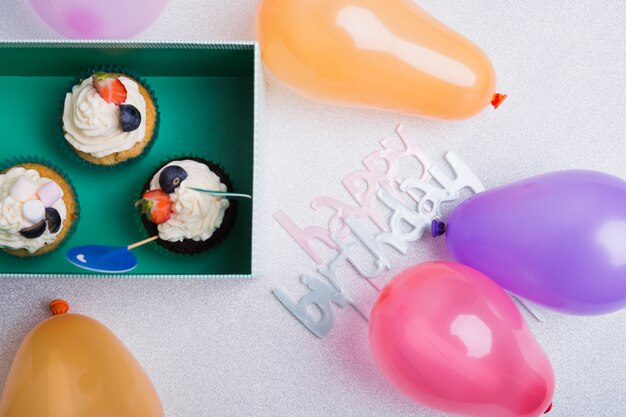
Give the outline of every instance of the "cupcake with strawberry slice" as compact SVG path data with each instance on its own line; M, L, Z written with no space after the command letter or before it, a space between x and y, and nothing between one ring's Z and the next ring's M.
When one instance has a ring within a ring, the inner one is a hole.
M233 191L232 183L226 174L218 165L200 158L192 157L173 159L155 170L143 188L141 198L136 204L141 210L141 218L143 225L150 236L158 235L157 244L175 253L193 254L205 251L221 242L231 230L234 222L238 202L218 196L197 191L192 188L214 191Z
M90 163L101 166L113 166L139 157L148 149L155 136L158 114L151 92L136 79L120 72L95 72L73 87L71 92L66 93L62 118L64 137L68 144L79 157Z

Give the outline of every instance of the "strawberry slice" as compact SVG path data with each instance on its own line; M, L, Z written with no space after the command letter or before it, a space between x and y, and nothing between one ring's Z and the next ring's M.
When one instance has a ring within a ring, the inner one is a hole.
M138 201L134 204L141 207L141 212L147 216L148 220L156 224L161 224L169 220L172 214L171 201L167 193L160 189L156 189L154 190L150 190L144 193L141 200Z
M97 72L92 77L93 86L106 102L113 103L119 106L120 104L124 103L127 97L127 90L121 81L113 74L101 72Z

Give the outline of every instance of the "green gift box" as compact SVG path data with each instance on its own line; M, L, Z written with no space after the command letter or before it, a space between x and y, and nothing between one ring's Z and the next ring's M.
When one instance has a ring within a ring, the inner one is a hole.
M255 183L255 149L260 135L258 126L262 83L258 45L253 42L131 42L89 41L2 41L0 45L0 80L3 98L0 102L0 161L35 155L61 168L75 187L81 207L80 220L74 234L63 242L58 250L46 256L21 259L0 251L0 276L46 277L99 277L103 274L85 273L65 260L65 252L71 247L94 244L123 246L147 238L146 232L139 226L134 202L139 198L138 193L156 167L162 162L180 155L195 155L219 164L228 174L234 185L234 191L254 195ZM113 169L103 170L79 163L59 140L60 118L59 105L73 82L86 68L110 65L130 68L149 84L158 102L160 117L159 133L151 149L140 160ZM253 246L257 207L254 199L239 202L236 224L225 240L209 251L194 255L166 255L152 243L133 250L139 261L139 267L123 276L147 277L249 278L259 274Z

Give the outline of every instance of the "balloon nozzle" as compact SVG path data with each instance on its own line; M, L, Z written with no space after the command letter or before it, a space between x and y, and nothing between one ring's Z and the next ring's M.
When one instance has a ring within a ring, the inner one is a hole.
M431 233L433 237L436 237L444 235L446 231L446 224L436 219L432 221L431 226Z
M544 413L545 414L549 413L552 409L553 405L552 401Z
M54 316L64 314L68 312L69 310L69 304L65 300L57 299L50 302L49 307L49 308L51 312Z
M491 105L495 108L493 109L497 109L507 97L507 95L505 94L495 93L492 98L491 103Z

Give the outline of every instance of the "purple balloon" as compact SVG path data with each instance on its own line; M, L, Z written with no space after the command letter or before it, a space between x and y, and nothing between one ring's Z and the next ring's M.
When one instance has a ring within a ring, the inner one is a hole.
M593 315L615 311L626 306L626 181L608 174L590 171L562 171L542 175L480 193L465 201L452 212L446 228L447 244L456 260L482 272L516 295L555 310L572 314Z
M63 35L70 38L90 38L119 39L131 37L142 31L155 21L165 7L167 0L66 0L59 1L49 0L27 0L26 2L39 17L54 30Z

